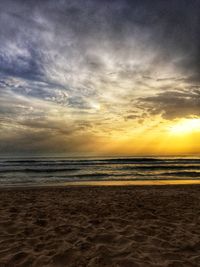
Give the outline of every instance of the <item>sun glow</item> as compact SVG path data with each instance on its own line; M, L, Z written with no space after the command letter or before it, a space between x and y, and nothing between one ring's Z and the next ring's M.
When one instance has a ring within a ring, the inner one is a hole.
M200 131L200 119L198 118L194 118L192 119L185 119L181 120L172 126L170 128L170 133L178 135L187 134L189 134L195 132Z

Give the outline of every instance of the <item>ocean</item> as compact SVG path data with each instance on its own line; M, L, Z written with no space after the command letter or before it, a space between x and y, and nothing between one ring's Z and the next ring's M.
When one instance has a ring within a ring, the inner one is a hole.
M105 158L70 158L54 158L45 157L41 158L12 158L0 158L0 186L9 186L42 185L52 185L78 181L133 181L138 180L142 181L151 180L181 180L200 179L200 157L151 157Z

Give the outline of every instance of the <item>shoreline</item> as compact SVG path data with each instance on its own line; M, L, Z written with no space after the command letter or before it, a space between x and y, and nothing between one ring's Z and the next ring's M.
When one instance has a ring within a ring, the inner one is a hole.
M195 179L185 180L170 180L164 180L130 180L122 181L124 180L115 181L111 181L107 180L101 181L71 181L63 183L49 184L30 184L10 185L0 186L0 191L6 189L24 189L29 188L27 189L48 188L59 188L80 187L120 187L151 186L159 186L186 185L200 185L200 178L199 180Z

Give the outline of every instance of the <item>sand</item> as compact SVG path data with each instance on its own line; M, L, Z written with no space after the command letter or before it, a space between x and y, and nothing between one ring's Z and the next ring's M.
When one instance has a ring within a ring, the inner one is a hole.
M82 267L105 266L114 267L159 266L180 267L200 266L200 185L183 185L175 186L170 186L97 187L40 188L13 189L0 190L0 266L6 267L19 266L75 266Z

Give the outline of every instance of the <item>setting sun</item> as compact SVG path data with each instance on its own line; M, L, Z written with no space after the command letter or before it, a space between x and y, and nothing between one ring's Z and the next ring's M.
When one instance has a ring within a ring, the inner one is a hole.
M200 131L200 119L198 118L195 118L191 119L183 119L178 122L174 125L170 127L170 132L173 134L180 135L184 134L188 134L194 132Z

